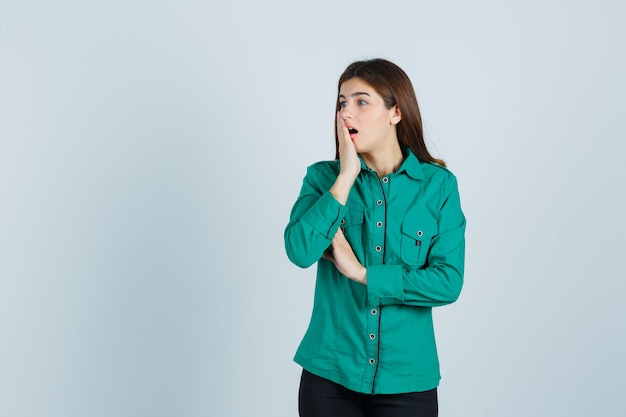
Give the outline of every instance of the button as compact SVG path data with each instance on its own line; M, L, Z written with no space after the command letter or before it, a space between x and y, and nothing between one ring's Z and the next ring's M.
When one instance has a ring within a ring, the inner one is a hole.
M376 335L372 333L369 335L369 337L372 341L373 340L376 338Z
M382 250L381 246L376 246L375 248L376 252L380 252Z
M370 315L375 315L377 314L377 310L376 309L372 309L370 313L372 314Z
M369 361L370 364L373 365L374 365L376 361L375 360L374 358L370 358Z
M380 221L376 223L377 227L380 227L378 228L382 227L383 223Z
M385 183L385 184L389 182L389 178L388 177L384 177L383 179L382 177L382 182Z
M423 235L423 231L419 230L417 233L418 238L419 237L422 237Z
M342 218L340 222L341 225L344 225L346 223L345 218Z
M380 206L381 205L383 204L383 201L381 200L377 200L376 204Z

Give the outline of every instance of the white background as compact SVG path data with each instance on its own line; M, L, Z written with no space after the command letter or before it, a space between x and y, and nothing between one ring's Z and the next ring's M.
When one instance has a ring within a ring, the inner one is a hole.
M466 285L458 303L435 310L443 377L440 389L441 416L494 417L623 415L626 360L624 259L626 234L623 157L626 134L623 119L626 93L624 48L626 7L622 1L318 1L310 4L293 1L94 1L4 1L0 7L0 415L9 417L296 416L299 367L290 361L307 326L312 302L315 268L301 270L289 263L283 250L283 230L308 164L334 156L333 131L336 82L343 69L354 60L381 56L399 64L411 76L421 105L429 148L435 156L445 159L459 180L463 207L468 219Z

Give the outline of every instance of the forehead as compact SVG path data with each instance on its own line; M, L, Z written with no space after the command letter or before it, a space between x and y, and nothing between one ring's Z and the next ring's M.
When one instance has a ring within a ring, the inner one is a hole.
M378 95L372 86L359 78L351 78L341 84L339 91L339 95L346 97L348 97L353 94L361 92L366 93L372 96Z

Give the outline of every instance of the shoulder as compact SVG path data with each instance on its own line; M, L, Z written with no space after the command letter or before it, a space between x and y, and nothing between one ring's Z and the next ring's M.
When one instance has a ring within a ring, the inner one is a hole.
M409 176L418 181L426 181L429 187L444 184L456 183L456 178L452 172L447 168L436 163L419 159L410 149L406 149L407 157L404 162L403 167Z
M319 161L307 167L304 183L308 184L317 188L322 189L329 188L336 179L340 168L339 161Z
M331 161L320 161L313 164L307 167L307 177L311 177L322 178L329 176L335 178L339 172L340 166L337 160Z
M431 162L424 162L420 161L421 166L425 176L428 180L445 182L457 179L450 169L441 165Z
M420 160L421 167L425 177L432 185L438 185L445 189L456 188L457 186L457 180L455 176L450 169L441 165L435 163L429 162L421 162Z

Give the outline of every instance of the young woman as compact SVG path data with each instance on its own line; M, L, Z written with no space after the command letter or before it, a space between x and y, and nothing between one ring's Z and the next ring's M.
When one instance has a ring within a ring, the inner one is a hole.
M291 261L302 268L318 263L314 305L310 324L294 359L303 367L299 396L299 409L301 417L364 416L436 416L438 412L437 391L440 375L433 328L432 308L454 302L458 297L463 283L465 218L461 210L456 178L445 167L444 162L431 156L424 143L421 118L413 86L402 69L387 60L376 59L352 63L339 78L336 111L336 160L317 163L309 167L285 232L286 251Z

